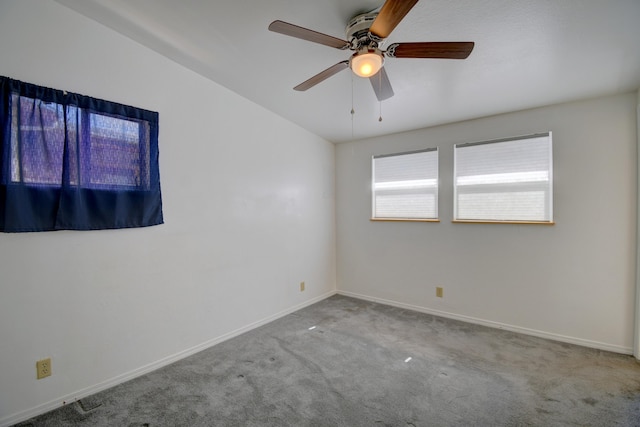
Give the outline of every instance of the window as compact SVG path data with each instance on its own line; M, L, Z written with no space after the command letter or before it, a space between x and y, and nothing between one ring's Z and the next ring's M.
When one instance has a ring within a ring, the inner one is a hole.
M454 149L454 221L538 222L543 223L552 223L552 143L551 132L523 137L484 142L463 144L456 145Z
M0 107L2 158L0 174L0 231L43 231L65 229L75 230L138 227L161 224L163 220L162 215L158 165L158 113L34 85L0 77L2 103Z
M437 220L438 216L438 150L436 148L425 150L387 155L374 156L372 161L373 177L372 219L421 220Z

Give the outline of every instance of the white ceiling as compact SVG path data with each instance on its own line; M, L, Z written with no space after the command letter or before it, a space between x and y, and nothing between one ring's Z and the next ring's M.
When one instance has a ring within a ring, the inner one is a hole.
M351 16L380 7L384 0L56 0L61 3L129 37L332 142L340 142L403 131L640 88L640 0L421 0L391 34L386 43L421 41L475 41L475 49L467 60L417 59L387 59L385 66L396 95L379 105L369 82L345 70L305 92L293 91L293 87L315 74L348 57L350 53L268 31L269 22L278 19L344 39L344 29ZM355 115L351 116L352 92ZM381 107L383 120L378 122Z

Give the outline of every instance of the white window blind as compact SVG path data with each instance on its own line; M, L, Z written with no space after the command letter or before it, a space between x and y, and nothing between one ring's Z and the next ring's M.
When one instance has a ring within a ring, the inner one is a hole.
M551 132L523 137L493 141L455 145L454 152L454 220L552 222L552 143Z
M374 156L372 161L373 177L373 187L372 214L373 218L386 219L438 219L438 150L435 148L426 150L378 156Z

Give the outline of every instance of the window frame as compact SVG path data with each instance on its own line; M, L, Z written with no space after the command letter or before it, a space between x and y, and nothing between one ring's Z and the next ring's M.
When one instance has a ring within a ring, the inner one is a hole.
M439 163L440 159L439 152L439 147L432 147L430 148L372 156L371 165L371 214L370 221L408 222L440 222L439 215L439 187L440 183L439 176ZM413 154L428 153L435 152L436 160L435 185L430 185L426 188L434 188L434 193L435 217L406 217L376 216L376 159L411 155Z
M454 145L453 168L453 223L518 224L554 225L553 210L553 146L552 131L547 132L478 142L458 144ZM495 174L502 175L502 183L498 177L496 182L490 183L458 185L458 178L457 170L458 166L457 157L458 149L475 146L513 142L523 142L527 140L548 137L548 170L546 179L540 174L536 177L533 172L529 174L530 180L523 180L522 175L529 172L515 172L521 175L521 179L517 181L504 181L507 175L512 175L512 173ZM549 219L525 219L463 218L458 217L459 205L459 187L465 188L464 193L469 194L482 191L495 190L491 193L505 194L510 191L494 191L501 189L523 190L530 192L534 190L549 192L544 194L544 212L548 214Z
M108 113L61 102L49 102L37 97L25 96L16 91L11 94L12 122L10 126L9 170L6 175L6 184L17 184L36 187L59 187L64 186L100 190L129 191L142 191L149 190L151 181L150 160L151 129L147 120ZM24 144L35 139L24 136L30 133L40 134L41 149L51 154L51 149L62 157L65 150L70 150L76 154L71 154L75 161L69 163L67 172L63 173L63 160L55 158L47 160L46 165L54 168L55 174L48 177L38 170L30 172L29 165L38 165L39 154L36 149L25 149ZM56 118L51 122L54 126L48 129L21 122L23 102L29 105L41 115L43 109L55 112ZM104 124L109 122L121 126L136 126L137 138L120 139L117 134L105 132ZM116 155L107 160L101 156L96 157L92 153L108 151L109 146L117 151L125 151L133 146L134 155L125 157ZM109 170L116 171L110 176L118 176L120 182L109 182ZM45 133L50 129L62 133L52 138ZM121 173L129 169L130 173Z

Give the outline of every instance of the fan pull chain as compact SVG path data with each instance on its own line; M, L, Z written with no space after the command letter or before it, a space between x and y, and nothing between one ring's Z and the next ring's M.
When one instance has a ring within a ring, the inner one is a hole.
M351 116L351 139L353 142L354 136L354 117L355 113L354 106L354 80L353 73L351 73L351 112L350 110Z
M354 138L354 118L355 112L353 108L351 110L351 139L353 142Z
M378 77L379 91L381 94L382 90L382 71L384 70L380 70L378 73ZM383 101L379 100L379 117L378 121L381 122L382 120L382 102Z

